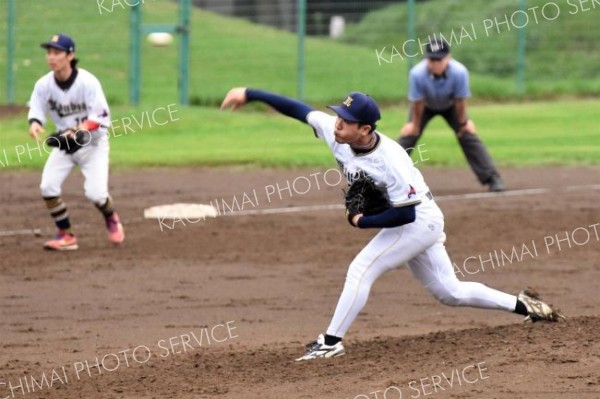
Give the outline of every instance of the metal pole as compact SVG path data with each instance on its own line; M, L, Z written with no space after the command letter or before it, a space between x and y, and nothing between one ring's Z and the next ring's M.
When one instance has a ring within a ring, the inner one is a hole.
M412 40L409 44L409 48L410 54L414 54L414 40L416 40L415 25L415 17L416 19L415 10L415 0L407 0L408 32L408 39ZM408 64L409 68L408 69L412 68L415 63L413 57L408 57Z
M527 25L526 20L524 20L527 10L526 5L526 0L519 0L519 9L524 12L520 18L520 26L525 26L518 30L517 47L516 77L516 85L517 93L521 95L525 94L525 68L526 46L526 30L525 25Z
M15 0L8 0L8 7L7 14L8 18L7 31L7 92L6 92L8 104L14 104L14 68L13 70L14 62L15 39L14 35L15 15Z
M304 59L305 47L304 43L305 39L306 25L306 0L297 0L297 26L298 44L297 77L297 96L300 100L304 98L305 72L305 63Z
M189 46L190 42L189 37L189 24L191 5L191 0L180 0L179 9L180 7L179 25L178 29L181 36L180 43L179 75L179 82L180 104L183 105L188 105L189 101L189 97L188 93L189 89Z
M134 105L138 105L140 101L141 71L141 25L142 11L140 3L139 1L137 4L131 7L130 20L130 58L129 79L130 99L130 103Z

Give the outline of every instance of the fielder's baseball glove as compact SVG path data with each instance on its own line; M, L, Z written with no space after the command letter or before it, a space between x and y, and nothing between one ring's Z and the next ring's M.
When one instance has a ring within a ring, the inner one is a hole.
M77 130L75 136L66 136L65 133L69 130L74 130L72 129L64 129L66 130L59 131L52 134L46 139L46 144L51 147L56 147L64 151L68 154L73 154L81 148L87 145L91 140L91 132L84 130Z
M375 186L374 181L367 175L361 174L360 177L353 181L345 193L346 216L350 224L354 226L351 219L358 214L371 215L380 213L391 207L389 200L381 190Z

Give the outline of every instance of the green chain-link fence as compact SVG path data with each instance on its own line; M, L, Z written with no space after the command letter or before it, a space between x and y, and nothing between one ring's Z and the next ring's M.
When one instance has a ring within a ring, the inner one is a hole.
M442 35L451 42L454 55L472 71L473 90L476 95L494 98L511 98L522 93L542 96L566 93L597 93L600 89L598 70L600 55L595 45L600 30L597 23L600 7L599 0L471 0L385 1L261 0L194 0L190 18L190 68L189 97L192 104L217 104L229 87L240 85L262 87L294 96L300 93L309 101L329 102L352 90L363 90L383 101L397 101L406 97L406 76L408 68L421 58L420 45L430 37ZM177 2L168 0L54 0L51 5L44 0L2 0L0 7L1 30L8 39L0 42L0 79L3 103L25 104L37 78L48 71L40 44L56 32L69 33L76 41L80 66L99 76L112 105L129 103L130 5L141 3L144 23L175 23L178 19ZM144 40L142 45L141 102L178 101L178 36L173 43L166 47L154 47ZM307 35L300 50L297 32L304 29ZM305 1L305 15L297 13Z

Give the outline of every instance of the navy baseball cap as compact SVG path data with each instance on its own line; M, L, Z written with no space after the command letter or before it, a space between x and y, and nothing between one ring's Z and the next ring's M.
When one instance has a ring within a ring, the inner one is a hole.
M426 46L426 55L425 53L426 58L435 59L441 59L450 53L450 45L443 39L437 39L429 42Z
M358 122L362 124L367 124L375 127L376 123L381 117L379 108L375 100L366 94L359 92L351 92L339 106L329 106L327 107L335 111L338 116L347 121L352 122Z
M62 34L57 34L53 35L49 41L40 45L42 48L46 49L51 48L55 48L67 52L75 52L75 44L73 40L69 36Z

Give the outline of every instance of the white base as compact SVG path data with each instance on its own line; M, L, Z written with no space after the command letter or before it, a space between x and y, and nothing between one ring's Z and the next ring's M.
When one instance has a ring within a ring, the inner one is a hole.
M212 205L176 203L178 204L159 205L144 209L144 218L149 219L155 218L168 219L197 219L210 217L211 218L215 218L218 214L216 209Z

